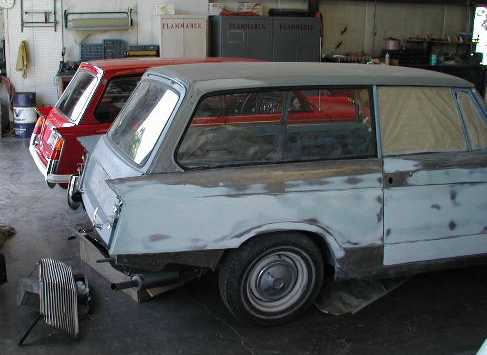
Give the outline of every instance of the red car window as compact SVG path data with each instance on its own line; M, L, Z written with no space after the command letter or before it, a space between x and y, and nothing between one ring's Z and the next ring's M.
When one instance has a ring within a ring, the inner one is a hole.
M96 120L102 123L108 123L113 122L125 104L140 80L141 76L131 76L129 77L125 77L115 78L110 81L100 102L94 113Z

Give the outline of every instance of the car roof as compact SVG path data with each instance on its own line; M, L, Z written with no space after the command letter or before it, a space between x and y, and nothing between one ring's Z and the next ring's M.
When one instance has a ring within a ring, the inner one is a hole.
M429 86L452 87L474 87L468 81L449 75L437 72L419 69L385 65L376 65L332 63L248 62L246 63L213 63L176 65L150 69L148 73L164 76L179 80L204 92L233 89L239 89L257 87L286 87L300 85L329 85L346 86L351 85L358 86L379 85L402 86Z
M81 67L89 67L101 69L104 72L110 72L110 71L146 69L152 67L157 67L170 65L186 64L208 62L214 62L221 63L219 62L238 61L240 62L245 61L256 61L254 59L219 57L204 57L200 58L128 58L116 59L96 60L82 63Z

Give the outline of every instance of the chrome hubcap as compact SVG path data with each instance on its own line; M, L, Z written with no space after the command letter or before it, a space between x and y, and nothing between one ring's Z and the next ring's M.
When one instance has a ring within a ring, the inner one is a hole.
M314 279L314 270L311 262L308 257L291 249L283 251L277 251L266 255L251 264L247 272L247 278L245 290L247 298L253 308L269 314L282 312L304 301L303 295L309 292L310 279ZM307 265L311 266L312 275Z

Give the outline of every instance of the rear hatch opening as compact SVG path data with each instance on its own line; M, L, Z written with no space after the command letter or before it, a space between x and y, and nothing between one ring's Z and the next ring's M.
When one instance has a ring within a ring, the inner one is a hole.
M41 116L38 120L31 141L31 145L35 150L39 158L48 170L48 173L56 173L57 165L62 153L64 142L62 135L58 130L62 128L79 124L98 86L102 73L95 74L90 71L80 68L73 78L64 92L54 107L49 112L46 116Z

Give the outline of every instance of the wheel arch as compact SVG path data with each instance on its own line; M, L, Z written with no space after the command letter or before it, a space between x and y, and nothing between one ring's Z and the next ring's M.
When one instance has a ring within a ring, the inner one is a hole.
M270 235L274 235L282 233L291 233L300 234L308 238L317 245L321 252L324 263L333 269L333 273L339 269L339 265L338 261L343 257L345 253L343 247L338 243L336 239L330 231L320 226L304 223L280 223L278 224L273 224L251 230L247 232L239 237L240 243L236 249L241 247L246 244L259 238L263 238ZM226 253L231 252L231 250L226 250L220 261L224 258Z

